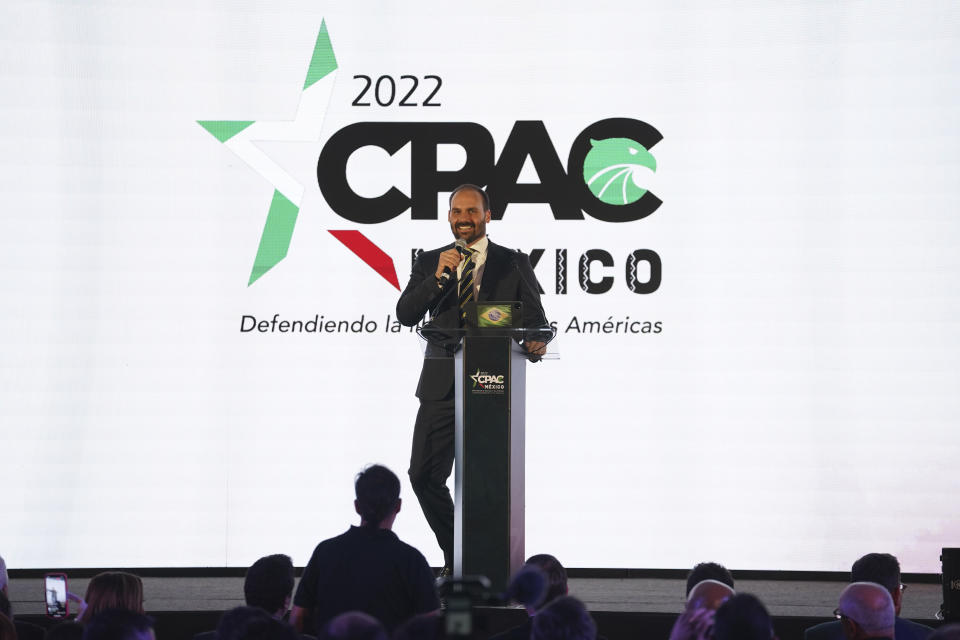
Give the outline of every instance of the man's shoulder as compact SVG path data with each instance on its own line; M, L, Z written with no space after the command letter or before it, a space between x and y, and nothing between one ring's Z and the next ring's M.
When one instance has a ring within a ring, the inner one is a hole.
M519 250L506 247L495 243L489 240L487 249L488 255L495 255L498 257L502 257L514 259L523 256L528 257L526 254Z
M841 622L838 620L827 621L805 629L804 636L804 640L840 640L844 638L844 635Z
M924 640L933 630L933 628L913 621L905 618L897 617L895 623L895 637L899 640Z
M425 556L415 547L405 542L398 537L395 537L395 544L406 554L414 558L421 560L426 564Z
M339 548L350 543L350 539L353 527L343 533L321 541L316 546L313 552L313 557L329 553L334 552Z

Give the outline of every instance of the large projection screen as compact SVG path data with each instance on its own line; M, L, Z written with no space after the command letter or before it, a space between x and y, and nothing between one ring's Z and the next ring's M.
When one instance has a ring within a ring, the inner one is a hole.
M707 559L738 569L845 570L866 551L894 552L906 571L938 572L940 547L959 545L960 445L960 258L960 9L955 2L482 2L156 2L7 0L0 8L0 261L3 301L0 317L0 551L10 567L241 567L268 553L286 553L303 566L315 544L354 523L352 477L371 461L389 465L405 482L396 531L438 565L443 559L406 480L421 354L415 333L395 323L395 303L409 275L413 251L449 243L445 190L430 187L437 172L460 172L513 197L487 227L492 241L531 254L562 358L529 366L527 374L527 553L551 552L569 567L685 568Z

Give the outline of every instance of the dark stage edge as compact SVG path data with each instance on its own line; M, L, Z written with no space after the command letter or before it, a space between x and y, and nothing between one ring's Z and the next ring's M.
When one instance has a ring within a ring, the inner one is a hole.
M671 627L684 602L685 580L677 571L677 577L629 577L630 571L571 570L570 592L585 602L596 620L601 633L610 640L625 640L637 638L667 638ZM157 619L157 640L190 639L194 633L214 628L221 612L242 604L242 575L177 577L150 576L151 571L143 571L146 610ZM801 640L805 628L828 619L848 578L843 574L828 574L829 579L753 579L740 576L746 572L734 572L737 577L737 591L754 593L763 600L775 619L775 627L780 640ZM47 622L43 615L41 572L11 571L10 596L16 616L45 626ZM904 580L908 587L904 596L902 616L937 626L934 618L942 600L942 591L937 576L922 575L920 581ZM526 615L521 609L482 609L481 616L491 634L520 623ZM68 572L71 592L84 593L89 578L79 578L78 571ZM618 575L623 577L581 577L584 573L595 576L597 571L604 575Z

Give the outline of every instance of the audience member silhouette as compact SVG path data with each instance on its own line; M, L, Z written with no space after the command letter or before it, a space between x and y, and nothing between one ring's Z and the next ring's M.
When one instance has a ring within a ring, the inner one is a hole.
M9 579L6 564L2 556L0 556L0 591L5 595L9 595L8 589L8 585Z
M927 640L960 640L960 623L952 623L950 624L946 624L933 631Z
M531 640L595 640L597 636L596 624L582 602L573 596L562 596L555 599L546 607L540 611L533 619L531 635Z
M382 624L370 615L360 612L354 611L340 614L327 623L320 640L389 640L387 633Z
M246 606L261 609L277 620L282 620L289 609L295 581L295 572L291 558L283 554L276 554L260 558L247 570L243 586ZM217 634L215 630L194 635L194 640L217 640Z
M774 633L770 616L765 606L756 596L746 593L741 593L731 597L718 608L714 616L713 633L714 640L770 640L776 637Z
M122 572L103 572L93 577L89 582L84 599L83 609L77 617L77 621L85 624L94 616L100 612L109 609L125 610L139 614L144 614L143 599L143 587L141 579L132 573Z
M0 613L10 619L14 626L18 640L42 640L45 634L44 629L37 625L21 620L15 619L12 609L12 605L7 595L4 591L0 591Z
M155 640L152 619L140 613L126 609L106 608L89 615L84 626L83 640Z
M895 615L894 605L891 595L884 586L872 582L855 582L846 586L841 594L836 612L841 624L845 637L850 640L886 639L890 640L894 639Z
M690 570L687 576L686 587L686 595L688 596L695 585L705 580L715 580L726 585L732 589L735 589L734 579L730 571L721 564L713 562L704 562L696 565Z
M18 640L16 630L11 619L3 613L0 613L0 640Z
M276 619L282 619L289 610L293 593L295 574L291 558L283 554L275 554L259 558L247 571L244 582L244 591L245 601L248 606L258 607L264 610Z
M357 475L355 483L355 508L361 519L360 526L353 526L344 534L321 542L314 551L305 569L294 599L291 621L297 630L302 630L306 615L312 615L316 629L321 630L336 615L350 611L361 611L378 619L390 633L401 623L416 614L438 609L439 604L432 572L420 551L401 541L391 529L401 507L399 478L387 468L373 464Z
M74 621L64 621L49 628L44 636L44 640L81 640L84 632L84 626Z
M726 584L713 579L706 579L696 584L689 591L685 608L675 623L671 631L670 640L705 640L711 638L716 609L735 594L734 590Z
M434 610L427 613L416 615L400 625L393 634L393 640L445 640L446 636L444 617Z
M886 588L894 603L895 619L895 633L897 640L925 640L933 630L929 627L900 617L903 593L906 587L901 584L900 566L896 557L886 553L869 553L858 559L851 567L851 582L871 582L879 584ZM841 640L845 637L840 620L834 620L809 627L804 634L804 640Z
M557 598L568 594L568 585L567 572L560 562L554 556L547 554L536 554L527 559L526 564L540 567L548 583L543 599L536 605L524 605L529 617L524 623L491 637L490 640L527 640L530 636L533 624L532 619L540 609L544 608Z
M276 619L264 610L258 607L243 606L234 608L223 615L217 628L216 635L217 640L297 640L297 634L288 624Z

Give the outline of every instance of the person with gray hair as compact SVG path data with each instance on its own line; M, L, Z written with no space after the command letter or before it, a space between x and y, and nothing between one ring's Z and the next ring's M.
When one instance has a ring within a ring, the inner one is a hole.
M854 582L846 587L841 593L838 607L834 614L839 618L846 638L850 640L861 640L881 638L894 639L895 616L893 599L885 587L876 583L868 582Z
M1 555L0 557L0 590L5 594L9 595L8 588L8 575L6 565Z
M896 557L887 553L868 553L853 563L851 570L851 582L870 582L879 584L887 590L893 600L895 616L895 635L898 640L926 640L933 630L932 628L900 617L903 594L907 586L901 583L900 565ZM840 620L834 620L809 627L804 633L804 640L841 640L845 637Z

